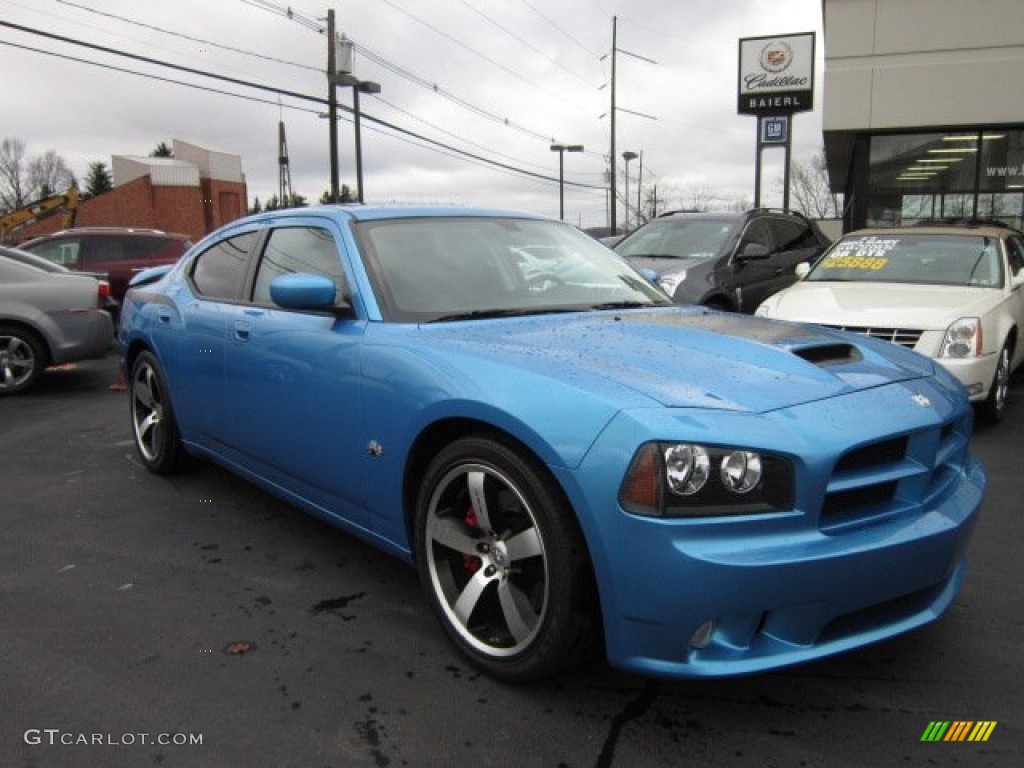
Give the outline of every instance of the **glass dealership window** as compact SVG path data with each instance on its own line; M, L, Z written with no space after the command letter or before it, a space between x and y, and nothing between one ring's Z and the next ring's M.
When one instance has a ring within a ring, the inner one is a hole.
M867 193L860 201L854 226L903 226L930 221L974 218L999 220L1017 228L1024 228L1024 129L990 127L982 129L937 131L869 136Z

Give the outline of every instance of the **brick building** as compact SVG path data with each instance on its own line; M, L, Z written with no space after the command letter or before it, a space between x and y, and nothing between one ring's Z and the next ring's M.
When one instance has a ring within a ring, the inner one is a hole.
M221 225L243 216L247 210L247 190L239 156L210 150L178 140L173 140L174 159L117 155L112 156L113 190L80 203L77 209L75 227L110 226L149 228L189 235L195 242ZM16 230L11 236L18 242L61 229L62 216L48 217Z

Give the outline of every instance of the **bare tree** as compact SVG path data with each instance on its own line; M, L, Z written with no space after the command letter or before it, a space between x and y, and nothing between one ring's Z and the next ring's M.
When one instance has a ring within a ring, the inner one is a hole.
M721 195L706 179L698 184L684 189L681 195L685 209L695 211L709 211L714 209L723 199Z
M74 176L62 158L53 149L32 158L27 157L25 142L16 138L5 138L0 144L0 210L7 211L18 209L33 201L67 189L70 184L74 182Z
M23 141L15 138L5 138L0 144L0 209L7 211L22 207L25 203L30 201L28 183L26 178L25 145Z
M798 208L809 217L818 219L837 218L842 215L842 196L831 192L824 149L807 161L796 161L791 165L790 180L790 193ZM780 178L778 184L781 189L784 181Z
M51 149L42 154L31 159L28 164L28 181L33 199L43 198L56 193L65 191L74 181L74 176L61 156Z

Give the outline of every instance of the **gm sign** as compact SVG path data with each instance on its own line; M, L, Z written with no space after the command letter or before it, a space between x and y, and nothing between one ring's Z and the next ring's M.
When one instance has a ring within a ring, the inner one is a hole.
M760 139L762 144L785 144L788 140L788 134L789 116L765 116L760 119L761 135Z
M813 109L815 33L810 33L740 39L738 113L755 115L770 114L789 114Z

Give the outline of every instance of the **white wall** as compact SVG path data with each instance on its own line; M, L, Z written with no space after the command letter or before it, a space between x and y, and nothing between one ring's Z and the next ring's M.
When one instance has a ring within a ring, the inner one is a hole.
M825 131L866 130L916 127L1024 123L1024 113L1020 101L1020 80L1024 70L1024 0L824 0L825 58L823 121Z

